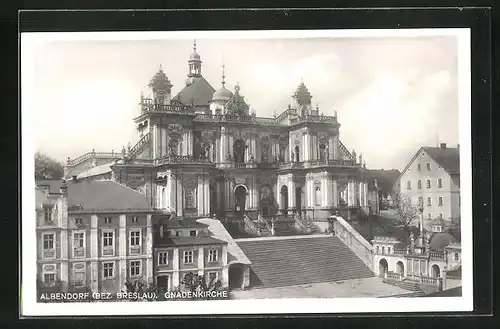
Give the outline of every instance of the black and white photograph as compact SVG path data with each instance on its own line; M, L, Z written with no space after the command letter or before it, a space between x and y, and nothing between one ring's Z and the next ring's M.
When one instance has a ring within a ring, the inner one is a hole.
M397 30L339 30L26 33L21 34L23 191L22 246L22 307L24 315L117 315L399 312L472 311L472 191L470 106L470 40L468 29L401 29Z

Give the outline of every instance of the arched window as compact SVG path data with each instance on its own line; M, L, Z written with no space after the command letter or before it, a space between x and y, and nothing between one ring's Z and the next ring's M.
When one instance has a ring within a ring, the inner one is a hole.
M315 195L316 203L315 201L316 206L320 206L321 204L321 190L319 186L317 186L315 191Z
M295 160L296 162L300 162L299 159L300 161L299 152L300 154L300 149L298 145L296 146L295 147Z
M169 144L168 146L169 150L169 155L172 156L177 156L179 153L179 144L177 140L173 139L172 139Z
M326 152L326 148L325 144L321 144L320 146L319 144L319 160L324 161L326 159L326 155L325 150Z
M385 254L385 247L382 247L382 254Z

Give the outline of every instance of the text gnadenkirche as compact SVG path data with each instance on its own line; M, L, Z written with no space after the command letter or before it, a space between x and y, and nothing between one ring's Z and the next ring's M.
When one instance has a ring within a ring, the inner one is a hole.
M91 293L88 292L84 293L68 293L59 292L55 293L44 293L40 295L40 301L67 301L90 300L158 300L158 294L154 292L140 293L130 293L126 292L112 293L101 293L97 292ZM190 292L172 291L167 291L160 295L166 299L217 299L221 298L223 299L228 298L228 292L226 291Z

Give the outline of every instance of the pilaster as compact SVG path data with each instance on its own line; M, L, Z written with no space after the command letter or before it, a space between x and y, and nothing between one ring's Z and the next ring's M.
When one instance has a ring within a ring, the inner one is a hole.
M288 201L289 209L294 209L296 208L295 199L295 183L294 178L292 174L291 173L288 177Z
M202 246L201 245L198 249L198 275L203 276L204 272L204 247Z
M146 236L146 257L147 255L146 264L146 272L147 282L154 282L153 273L153 248L152 239L153 241L152 232L152 215L148 213L147 217Z
M180 286L179 264L179 249L174 247L173 252L172 267L173 271L172 278L172 289L177 290Z
M327 207L331 205L330 196L330 186L331 180L330 182L330 177L326 171L323 175L322 180L321 192L323 196L322 201L322 205L323 207Z
M335 207L339 206L338 205L338 183L336 179L332 179L332 205Z
M127 238L126 219L126 215L122 213L119 217L119 238L118 236L119 244L119 248L118 252L119 260L119 270L120 268L119 277L120 287L123 287L128 277L126 260L127 252Z
M198 175L197 178L197 204L198 216L203 216L205 212L205 207L204 202L205 204L204 195L204 178L202 175Z
M207 216L211 216L210 212L211 196L212 198L210 191L210 179L208 175L205 175L204 178L204 189L205 193L204 194L205 210L204 215Z
M183 188L182 181L182 176L176 174L175 179L177 191L176 210L177 216L183 216L184 198Z
M98 215L91 215L90 243L90 255L91 259L90 270L90 281L91 289L94 293L98 291L99 274L97 259L98 259L98 247L99 249L98 240Z
M227 288L229 284L229 278L228 271L229 267L227 263L228 262L227 255L228 251L227 244L224 244L222 247L221 263L222 267L222 282L223 288Z

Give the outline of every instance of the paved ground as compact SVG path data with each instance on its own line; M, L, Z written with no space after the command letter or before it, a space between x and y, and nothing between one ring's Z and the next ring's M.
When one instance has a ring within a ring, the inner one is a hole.
M383 283L381 279L377 277L372 278L351 280L329 283L323 283L304 285L274 288L252 289L241 291L235 291L231 292L231 297L235 299L255 299L278 298L328 298L365 297L383 297L401 294L406 294L410 292L395 286Z

